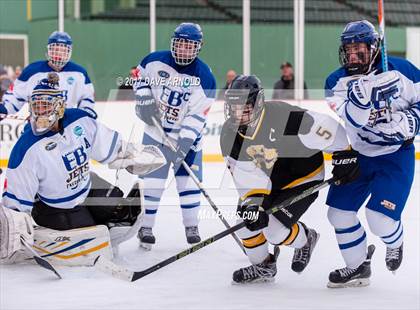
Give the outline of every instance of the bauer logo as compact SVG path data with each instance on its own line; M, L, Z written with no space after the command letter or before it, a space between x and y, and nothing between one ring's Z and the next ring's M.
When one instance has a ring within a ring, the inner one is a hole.
M165 71L162 70L158 71L158 75L161 77L165 78L169 78L170 74Z
M83 135L84 131L82 127L80 126L76 126L73 130L74 134L78 137L81 137L79 136Z
M68 77L67 79L67 83L70 85L72 85L74 83L75 79L72 77Z
M57 144L56 142L49 142L45 147L46 150L49 151L50 151L56 148Z

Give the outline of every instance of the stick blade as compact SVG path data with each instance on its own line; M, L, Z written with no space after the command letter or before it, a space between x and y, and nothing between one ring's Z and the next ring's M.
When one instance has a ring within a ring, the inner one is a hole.
M32 257L35 259L36 263L42 267L51 271L60 279L62 279L62 277L54 267L46 260L42 258L36 256Z
M94 265L95 268L100 271L110 275L121 280L132 282L133 280L133 272L121 266L119 266L107 259L102 256L98 256L95 260Z

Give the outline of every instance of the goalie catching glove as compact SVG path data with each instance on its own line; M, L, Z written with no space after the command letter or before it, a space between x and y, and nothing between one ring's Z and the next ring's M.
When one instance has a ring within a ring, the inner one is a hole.
M151 145L146 145L127 143L123 141L122 145L120 149L116 158L111 162L107 165L111 169L126 169L130 173L135 175L142 176L146 175L160 168L166 164L166 160L163 154L158 147Z

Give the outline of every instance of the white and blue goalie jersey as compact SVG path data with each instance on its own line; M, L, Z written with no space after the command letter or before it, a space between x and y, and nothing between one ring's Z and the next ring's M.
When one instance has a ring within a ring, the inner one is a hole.
M346 122L346 130L353 148L362 154L368 156L378 156L392 153L398 150L404 141L393 141L388 139L376 125L387 121L386 101L382 99L372 102L373 106L367 123L361 123L360 119L366 119L361 116L363 112L349 100L348 94L353 82L362 76L347 76L346 72L344 68L340 68L334 72L327 78L325 86L326 98L328 104ZM420 70L406 60L395 57L389 57L388 60L389 71L393 70L397 74L398 78L394 84L384 90L377 90L376 98L383 98L388 95L392 96L390 105L392 112L401 111L408 111L420 122ZM378 73L382 72L378 63L377 68ZM381 95L381 93L387 92L389 93Z
M15 145L11 153L6 174L6 184L3 195L3 202L6 207L28 212L32 209L35 198L40 200L51 207L67 209L72 208L83 202L86 198L91 187L89 159L94 159L101 163L108 163L115 159L122 143L120 134L99 123L88 112L78 109L67 109L62 120L63 129L59 132L52 131L40 136L34 136L29 124L25 127L24 132Z
M35 62L25 67L18 79L14 83L13 88L5 93L3 97L3 103L9 115L17 113L30 98L35 87L42 79L47 78L49 72L53 72L57 73L59 77L59 89L64 91L64 97L67 108L77 108L84 109L96 117L96 114L93 109L95 104L94 97L94 88L88 75L85 69L79 65L70 61L63 67L61 71L56 71L49 66L47 60Z
M170 51L159 51L150 54L144 58L138 66L139 74L138 82L133 85L134 91L137 95L143 87L150 87L161 114L161 125L169 137L175 141L179 139L186 138L190 139L194 141L201 138L203 129L206 124L207 115L211 105L214 101L216 93L216 82L211 70L204 62L197 58L189 65L185 66L181 66L175 63ZM144 132L157 141L165 144L162 136L155 127L146 125ZM199 151L200 144L197 148Z

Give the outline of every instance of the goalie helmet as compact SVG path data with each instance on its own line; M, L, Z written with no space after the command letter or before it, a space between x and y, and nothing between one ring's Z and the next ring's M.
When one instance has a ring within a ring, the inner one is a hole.
M53 72L48 74L47 78L41 80L37 86L34 89L30 98L29 102L30 122L32 130L35 135L41 135L47 132L63 117L65 106L63 92L58 89L58 84L59 78L57 73Z
M240 131L249 125L254 125L259 118L264 108L264 91L261 85L259 78L254 75L246 76L248 75L238 75L231 83L225 94L225 117L227 121L231 123L232 126L239 127Z
M350 75L361 74L366 74L370 72L375 61L379 53L379 47L380 41L379 36L372 24L366 20L351 22L346 25L341 35L341 44L339 50L339 56L340 64L345 67L347 71Z
M181 23L175 30L171 40L171 53L175 61L179 65L187 65L192 63L198 55L201 49L203 41L203 34L201 28L198 24L190 23Z
M48 37L47 54L47 59L58 71L62 69L70 60L72 52L72 40L70 36L65 32L55 31Z

